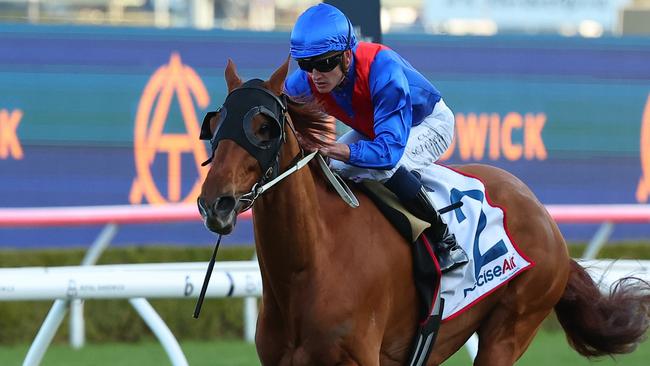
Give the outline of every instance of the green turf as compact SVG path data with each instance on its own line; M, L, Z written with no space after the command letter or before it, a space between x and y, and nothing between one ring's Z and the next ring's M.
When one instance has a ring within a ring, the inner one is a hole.
M638 347L636 351L631 354L619 356L614 359L608 357L595 359L591 361L575 352L567 343L563 332L548 332L542 331L537 335L524 355L516 364L518 366L585 366L589 365L608 366L618 365L633 366L645 366L649 364L650 354L650 342L646 341ZM471 365L470 358L464 347L443 365L448 366L464 366Z
M42 366L146 366L150 365L159 366L171 365L161 345L153 342L127 344L123 343L91 344L76 352L66 345L53 345L46 353ZM562 332L541 332L517 365L526 366L540 366L544 365L563 366L597 365L602 366L620 365L631 366L646 366L650 357L650 342L645 342L633 354L619 357L615 360L604 358L591 363L568 347ZM259 366L253 346L239 341L216 341L214 342L183 342L181 346L191 366ZM29 345L7 347L0 346L0 364L4 366L21 365ZM461 349L457 354L443 365L448 366L465 366L470 364L470 360L465 349Z
M40 366L160 366L172 365L166 353L160 344L153 342L143 342L141 343L115 343L93 344L87 345L80 350L74 350L66 345L54 345L49 348ZM253 345L238 341L217 341L213 342L181 342L181 346L190 366L245 366L260 365ZM29 345L7 347L0 347L0 365L5 366L21 365Z

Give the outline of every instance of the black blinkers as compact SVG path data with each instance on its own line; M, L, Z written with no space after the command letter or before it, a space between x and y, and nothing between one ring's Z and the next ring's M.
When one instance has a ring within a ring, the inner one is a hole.
M201 128L200 140L210 140L212 153L209 159L201 165L205 166L211 162L218 144L220 140L228 139L233 141L243 148L257 160L264 175L269 169L277 165L279 150L284 138L284 130L286 107L286 95L279 97L262 86L263 81L259 79L252 79L229 93L223 105L216 111L207 113L203 120ZM210 124L210 119L218 114L219 118L216 131L211 131ZM254 118L261 114L268 123L254 125ZM277 169L273 169L273 175L277 175Z

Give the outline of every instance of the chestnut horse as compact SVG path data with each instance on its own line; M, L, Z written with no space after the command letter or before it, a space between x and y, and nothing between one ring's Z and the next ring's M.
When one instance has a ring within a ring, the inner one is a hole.
M213 160L198 199L199 209L209 230L224 235L232 231L238 214L252 205L256 246L263 283L262 303L257 324L256 346L262 365L403 365L407 359L418 322L418 297L412 276L412 260L409 245L366 196L356 190L361 207L351 209L328 185L316 163L310 163L258 196L260 185L293 166L302 153L294 128L303 133L331 124L312 103L302 104L286 99L282 92L288 69L288 61L267 80L251 86L242 83L230 59L224 73L229 93L223 108L206 116L207 134L212 136ZM465 165L457 169L482 179L493 203L507 211L506 224L512 239L535 265L452 320L444 322L427 365L438 365L457 351L475 331L480 338L475 365L493 366L514 364L526 350L544 319L554 310L574 349L588 357L631 352L644 337L648 326L648 307L650 300L647 284L620 285L608 295L603 295L584 269L569 257L566 244L556 224L544 207L521 181L503 170L483 165ZM251 108L249 104L265 98L267 105L244 118L237 117ZM220 140L215 137L221 133L227 135Z

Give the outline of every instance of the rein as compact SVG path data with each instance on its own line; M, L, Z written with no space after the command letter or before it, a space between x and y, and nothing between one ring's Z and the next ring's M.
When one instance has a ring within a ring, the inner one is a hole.
M302 168L310 161L316 157L319 164L326 178L340 196L350 207L355 208L359 207L359 201L341 177L337 174L331 171L324 159L322 155L315 151L297 161L296 163L274 179L262 185L258 183L254 184L250 192L243 195L240 200L248 201L242 212L251 208L258 197L280 181Z
M291 174L297 171L303 167L316 156L318 152L316 151L306 156L299 160L292 166L272 180L260 186L260 182L254 184L250 192L246 193L240 199L248 202L241 212L248 210L253 206L254 202L259 196L265 192L270 188Z
M241 196L239 200L247 202L241 211L243 212L251 208L258 197L272 187L293 173L307 165L314 157L318 157L319 166L330 183L343 200L350 206L354 208L359 207L359 202L340 176L330 170L323 157L316 151L306 155L304 150L299 143L300 152L293 160L288 169L270 181L266 182L273 173L274 167L279 166L279 159L280 149L275 159L276 163L268 169L266 173L254 184L249 192ZM282 108L283 119L287 124L294 136L297 138L297 132L291 120L287 118L288 108ZM283 130L282 137L282 143L286 143L286 134Z
M321 168L325 176L336 191L339 195L350 207L355 208L359 207L359 201L341 177L330 169L328 165L322 155L318 154L317 156L319 165Z

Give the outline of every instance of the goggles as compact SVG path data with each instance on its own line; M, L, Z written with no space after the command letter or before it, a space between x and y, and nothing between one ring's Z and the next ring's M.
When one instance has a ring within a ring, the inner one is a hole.
M342 60L343 52L341 52L328 57L318 60L306 59L298 59L297 62L301 70L311 73L314 69L320 72L330 72L340 64Z

